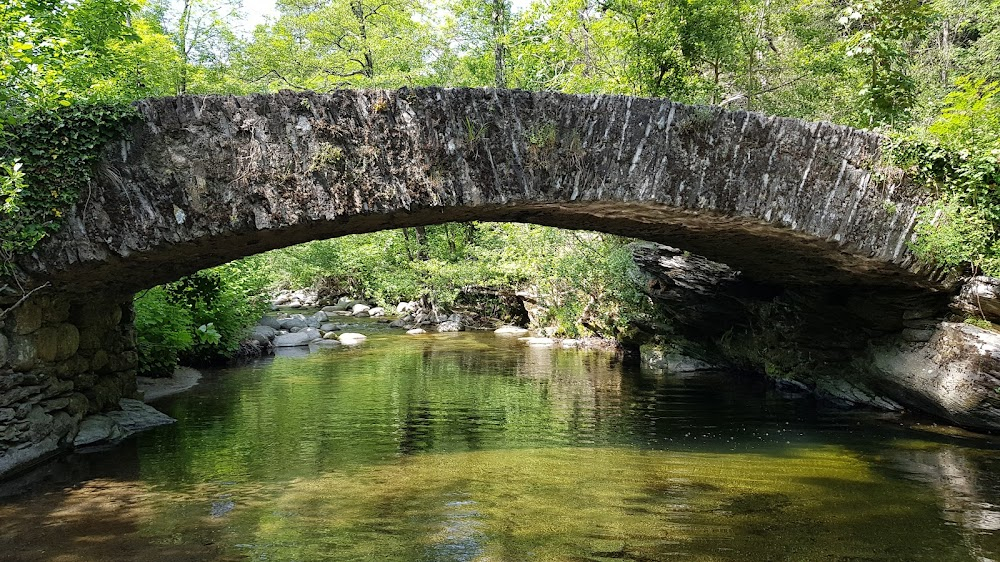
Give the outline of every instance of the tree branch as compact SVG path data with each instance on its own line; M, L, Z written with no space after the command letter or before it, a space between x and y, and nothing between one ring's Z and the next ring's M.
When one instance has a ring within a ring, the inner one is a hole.
M4 318L22 304L35 293L50 286L50 282L47 282L23 294L20 299L7 309L0 311L0 319Z

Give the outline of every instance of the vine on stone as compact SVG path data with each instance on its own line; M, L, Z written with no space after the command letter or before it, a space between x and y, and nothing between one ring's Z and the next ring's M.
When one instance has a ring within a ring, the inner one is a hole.
M138 115L133 107L125 105L79 105L63 108L40 111L26 117L10 128L0 132L0 277L12 275L14 257L32 251L40 241L61 228L67 215L86 189L93 176L93 168L105 145L110 141L122 138L128 125Z

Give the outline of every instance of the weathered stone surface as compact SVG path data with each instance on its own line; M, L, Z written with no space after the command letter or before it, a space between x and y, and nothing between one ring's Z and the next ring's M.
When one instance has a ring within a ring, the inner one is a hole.
M341 347L343 344L335 339L323 338L325 339L311 341L308 345L311 352L322 349L332 349Z
M899 343L881 346L874 351L873 364L889 383L910 402L960 425L996 431L1000 428L1000 334L964 323L943 323L928 343Z
M73 442L76 447L87 447L111 445L135 433L163 425L167 425L177 421L139 400L123 399L118 404L120 409L87 417L80 425L80 429Z
M261 318L257 325L266 326L272 328L276 330L281 329L281 325L280 320L273 316L266 315Z
M425 334L428 332L427 331L421 328L413 328L406 331L406 334L411 335L420 335Z
M712 365L701 360L683 355L672 350L656 346L643 346L640 351L641 362L643 367L650 370L678 373L685 373L718 369Z
M177 421L139 400L127 399L120 399L119 409L105 413L109 418L120 426L127 434L131 434L158 426L171 424Z
M309 342L318 337L311 334L305 331L300 331L300 332L281 335L276 336L273 341L273 345L278 348L287 347L307 346Z
M97 414L83 419L80 425L79 431L74 439L74 447L82 447L97 444L103 442L112 442L121 440L125 435L124 430L109 417L102 414Z
M964 284L960 293L954 301L955 308L970 316L984 318L995 323L1000 323L1000 279L984 276L977 276L970 279Z
M529 346L544 347L549 347L555 344L557 342L553 338L545 337L528 337L524 338L518 338Z
M32 369L38 361L38 357L33 338L29 335L17 335L12 338L8 360L11 367L16 371L26 372Z
M258 325L253 328L249 337L254 340L263 345L268 345L276 337L276 333L275 329L269 326Z
M344 91L324 95L292 92L244 97L192 96L143 101L129 140L108 147L97 183L65 227L18 263L34 281L51 280L59 291L127 290L140 289L252 253L310 240L384 229L470 219L529 222L574 228L581 225L679 246L728 265L755 279L818 282L865 280L896 285L937 285L916 265L906 245L923 192L916 188L872 180L883 139L877 135L830 124L690 107L668 101L610 96L571 96L556 93L425 88L397 91ZM473 140L467 134L469 122L485 132ZM543 148L533 132L553 131ZM332 149L341 155L335 161L318 158Z
M24 303L13 312L12 326L14 335L24 335L32 333L41 327L43 315L43 309L40 303L36 300L31 300Z

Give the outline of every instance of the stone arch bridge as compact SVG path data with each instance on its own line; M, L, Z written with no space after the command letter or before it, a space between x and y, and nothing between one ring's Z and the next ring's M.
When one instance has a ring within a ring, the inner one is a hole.
M130 296L136 291L250 254L312 240L390 228L469 220L512 221L603 231L667 243L725 263L762 283L894 287L934 295L948 288L920 267L906 248L924 195L901 180L897 171L880 168L880 136L836 125L617 96L580 96L514 91L427 88L392 91L342 91L324 95L292 92L246 96L190 96L142 101L128 138L107 147L96 179L73 210L65 228L17 263L29 287L50 283L0 324L0 471L38 457L71 442L82 415L116 407L119 398L133 394L136 359Z

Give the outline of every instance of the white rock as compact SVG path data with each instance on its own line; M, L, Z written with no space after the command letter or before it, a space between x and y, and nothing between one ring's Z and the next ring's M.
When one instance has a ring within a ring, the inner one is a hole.
M354 333L348 332L339 335L338 339L342 344L347 345L355 345L360 343L367 339L367 336L359 333Z
M415 328L407 331L406 334L413 335L417 335L424 334L428 333L424 329L420 328Z
M356 315L360 312L370 312L371 307L367 305L358 303L354 305L351 310L352 313Z
M526 338L520 338L520 340L525 342L528 346L536 346L540 347L545 346L551 346L555 343L554 339L546 337L530 337Z
M529 330L520 327L507 325L508 326L503 326L495 330L494 333L499 336L515 336L519 337L524 336L529 333Z

